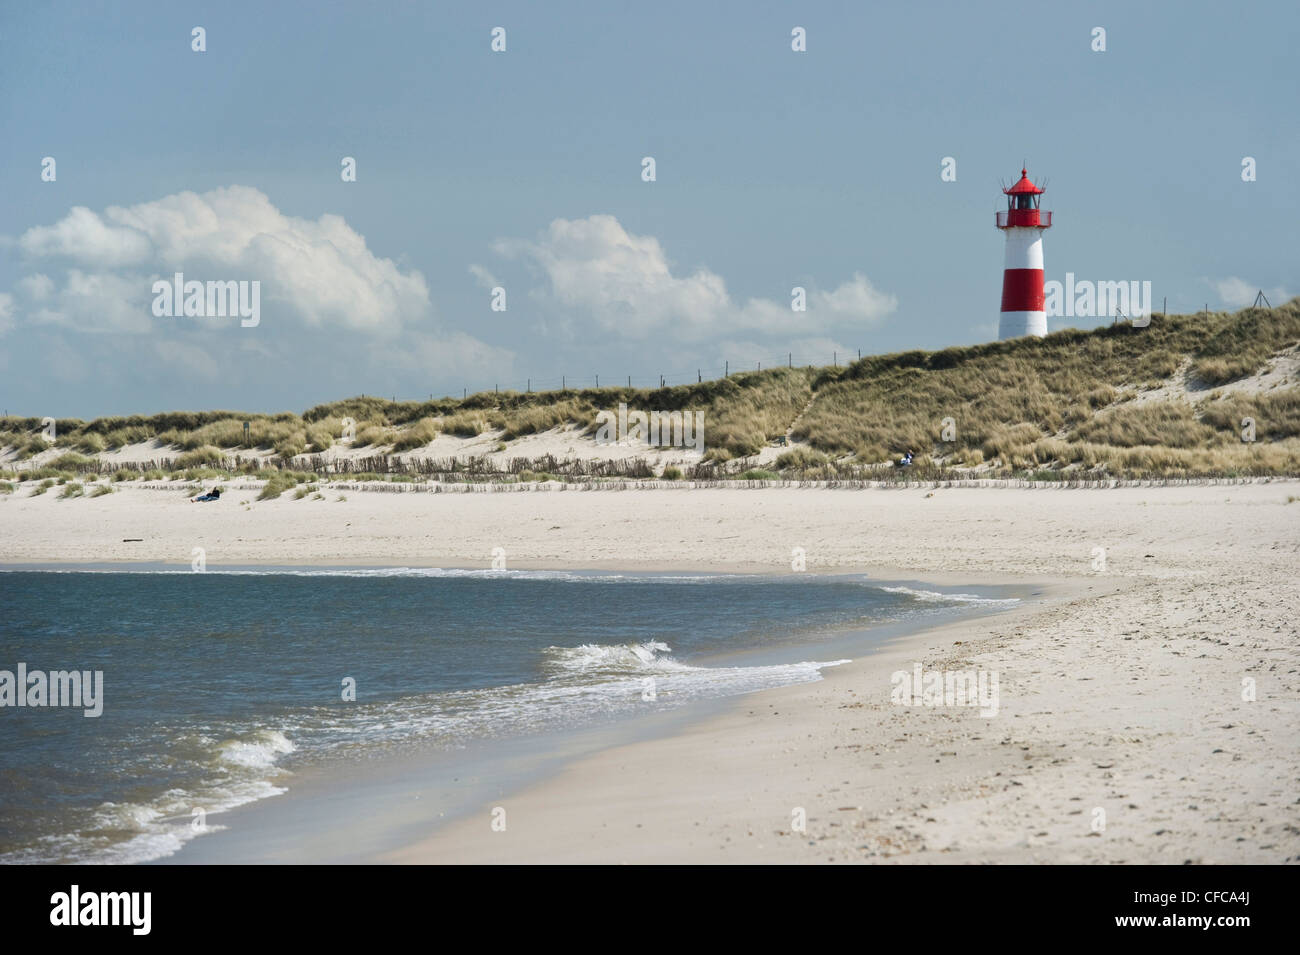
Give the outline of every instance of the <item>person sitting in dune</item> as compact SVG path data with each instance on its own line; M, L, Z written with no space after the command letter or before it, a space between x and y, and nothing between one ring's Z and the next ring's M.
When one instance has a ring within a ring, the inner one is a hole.
M912 465L914 457L914 453L910 448L897 463L897 467L907 467Z
M192 502L206 502L218 500L220 495L220 489L215 487L206 493L192 500Z

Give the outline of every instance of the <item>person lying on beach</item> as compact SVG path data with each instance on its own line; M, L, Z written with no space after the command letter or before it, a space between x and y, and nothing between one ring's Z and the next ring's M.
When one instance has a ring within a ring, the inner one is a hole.
M218 500L220 495L220 489L215 487L206 493L192 500L192 502L205 502Z

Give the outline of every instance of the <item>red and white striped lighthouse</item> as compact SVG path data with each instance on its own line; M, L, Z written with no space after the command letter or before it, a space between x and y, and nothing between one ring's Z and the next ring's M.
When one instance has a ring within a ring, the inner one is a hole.
M1008 339L1026 336L1043 336L1047 334L1042 243L1042 231L1051 227L1052 212L1040 210L1040 198L1044 191L1028 178L1026 169L1022 168L1022 178L1011 187L1003 190L1008 202L1007 211L996 213L996 227L1006 232L1005 256L999 339Z

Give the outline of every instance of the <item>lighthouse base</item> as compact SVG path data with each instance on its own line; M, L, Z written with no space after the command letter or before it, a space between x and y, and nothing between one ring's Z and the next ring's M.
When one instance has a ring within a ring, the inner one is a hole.
M1001 315L999 326L999 339L1003 340L1029 336L1044 337L1047 333L1046 311L1003 311Z

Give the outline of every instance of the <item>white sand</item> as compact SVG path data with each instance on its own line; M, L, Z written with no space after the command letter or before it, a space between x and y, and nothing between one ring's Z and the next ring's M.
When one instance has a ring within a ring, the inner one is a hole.
M951 583L1040 582L1051 586L1043 604L906 638L882 653L830 671L825 682L748 695L724 715L673 736L602 752L505 801L507 831L491 831L489 807L399 854L400 860L539 861L1281 862L1300 858L1297 802L1300 774L1300 644L1297 633L1300 520L1300 482L1080 490L1061 489L560 491L454 494L346 492L347 500L254 502L256 488L230 492L216 505L192 505L180 492L124 488L100 499L0 496L0 562L160 560L187 566L194 546L205 548L208 567L255 562L487 567L497 546L514 567L744 569L789 572L792 547L805 547L809 571L851 569ZM968 708L909 708L890 705L890 673L917 663L933 668L996 670L1000 680L1000 712L989 719ZM791 833L794 808L807 810L807 832ZM1256 701L1241 699L1244 679L1254 680ZM1105 570L1094 569L1095 548L1105 549Z

